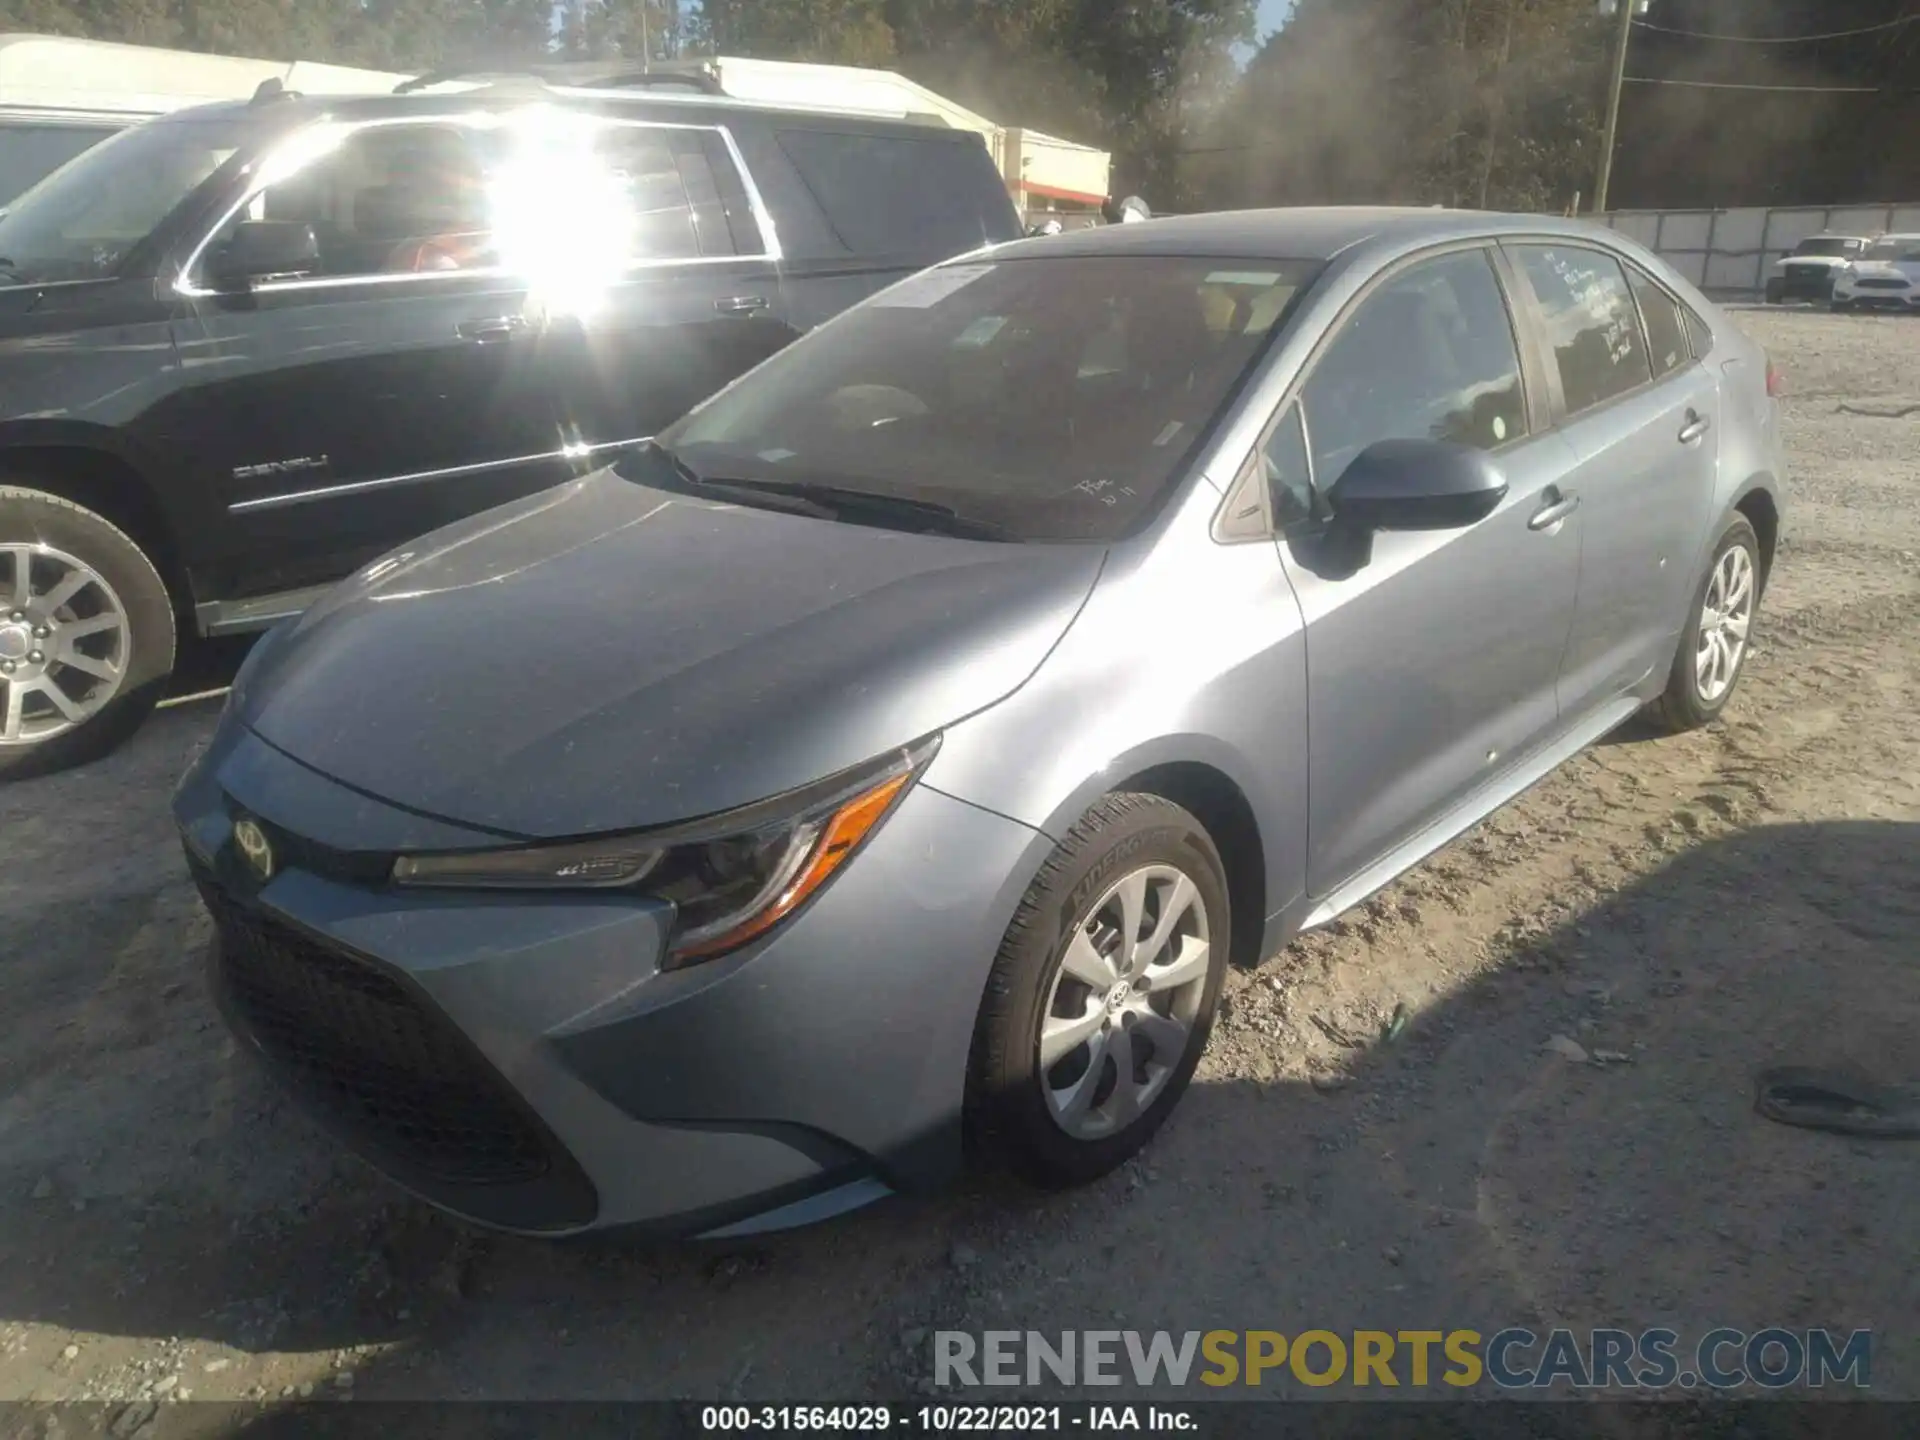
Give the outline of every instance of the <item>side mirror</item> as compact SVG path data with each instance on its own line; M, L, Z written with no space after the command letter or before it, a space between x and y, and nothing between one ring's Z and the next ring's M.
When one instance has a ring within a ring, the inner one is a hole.
M230 239L209 257L209 276L222 285L243 288L268 277L307 275L320 268L320 252L312 224L301 222L274 221L246 221L236 226Z
M1508 492L1508 483L1496 463L1483 451L1455 443L1420 440L1384 440L1376 443L1357 455L1330 490L1326 499L1337 523L1365 531L1433 531L1465 528L1491 515Z

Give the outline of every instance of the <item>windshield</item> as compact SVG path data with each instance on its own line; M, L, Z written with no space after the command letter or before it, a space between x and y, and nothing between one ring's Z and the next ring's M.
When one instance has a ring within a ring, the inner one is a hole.
M922 273L802 339L660 436L660 444L702 479L824 486L938 506L1018 540L1111 540L1124 534L1156 506L1318 269L1313 262L1128 256L1038 258L955 264Z
M1860 242L1838 238L1816 238L1802 241L1794 251L1795 256L1816 257L1843 257L1857 252L1860 248Z
M0 285L104 278L115 274L124 257L239 148L247 132L240 116L216 118L159 120L118 133L71 160L15 200L0 219Z
M1889 236L1875 242L1865 255L1866 259L1885 262L1920 262L1920 236Z

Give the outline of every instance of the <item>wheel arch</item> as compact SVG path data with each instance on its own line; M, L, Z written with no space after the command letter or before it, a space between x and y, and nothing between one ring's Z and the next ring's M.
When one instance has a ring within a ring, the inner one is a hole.
M1212 765L1197 761L1175 761L1159 764L1133 774L1115 788L1119 790L1152 794L1180 806L1197 818L1213 840L1226 872L1232 917L1231 963L1242 968L1257 965L1262 958L1267 908L1266 852L1256 814L1244 791L1228 774Z
M12 430L0 435L0 481L52 494L93 511L127 534L150 559L168 589L182 634L190 633L193 618L191 584L175 529L149 470L101 435L85 429L76 432L63 427L56 430Z
M1760 545L1761 574L1760 581L1763 594L1772 574L1781 532L1781 511L1771 476L1755 476L1741 488L1729 510L1729 519L1732 514L1740 514L1753 526Z
M1291 897L1283 892L1287 878L1272 874L1275 852L1260 824L1261 809L1233 749L1208 736L1167 736L1120 755L1061 799L1040 829L1058 841L1105 795L1123 792L1152 794L1188 809L1207 830L1221 856L1227 876L1233 915L1232 961L1249 967L1263 958L1268 914Z

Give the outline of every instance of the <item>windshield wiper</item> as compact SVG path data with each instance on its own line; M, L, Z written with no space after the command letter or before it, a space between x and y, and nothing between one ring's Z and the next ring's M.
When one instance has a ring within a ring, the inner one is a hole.
M1003 527L958 513L950 507L932 502L810 481L749 479L735 476L702 474L665 446L653 441L649 448L669 464L681 480L703 491L727 492L788 502L795 510L822 518L917 521L921 531L974 539L1007 541L1019 538Z
M751 480L730 477L705 483L722 483L733 489L808 501L824 507L840 518L865 517L917 521L923 530L959 537L1002 541L1015 538L1010 531L993 523L962 515L950 507L938 503L817 482L775 480Z

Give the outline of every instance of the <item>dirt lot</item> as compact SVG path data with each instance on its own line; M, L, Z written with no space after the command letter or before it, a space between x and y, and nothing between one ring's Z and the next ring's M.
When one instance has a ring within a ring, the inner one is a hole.
M1751 1113L1751 1072L1769 1062L1851 1060L1891 1079L1920 1080L1920 323L1792 311L1742 315L1787 371L1795 504L1758 652L1727 724L1684 739L1615 736L1343 922L1232 981L1225 1019L1184 1108L1141 1164L1084 1193L1041 1199L986 1182L741 1248L560 1248L468 1234L393 1192L285 1109L236 1055L204 997L196 962L206 931L164 814L168 790L213 721L207 706L168 710L125 753L90 769L0 793L0 1398L563 1397L906 1397L928 1371L927 1328L1498 1328L1506 1324L1875 1327L1874 1391L1920 1400L1920 1143L1863 1143L1770 1125ZM1555 1035L1623 1059L1582 1065L1541 1049ZM1376 1038L1400 1002L1412 1019L1397 1041Z

